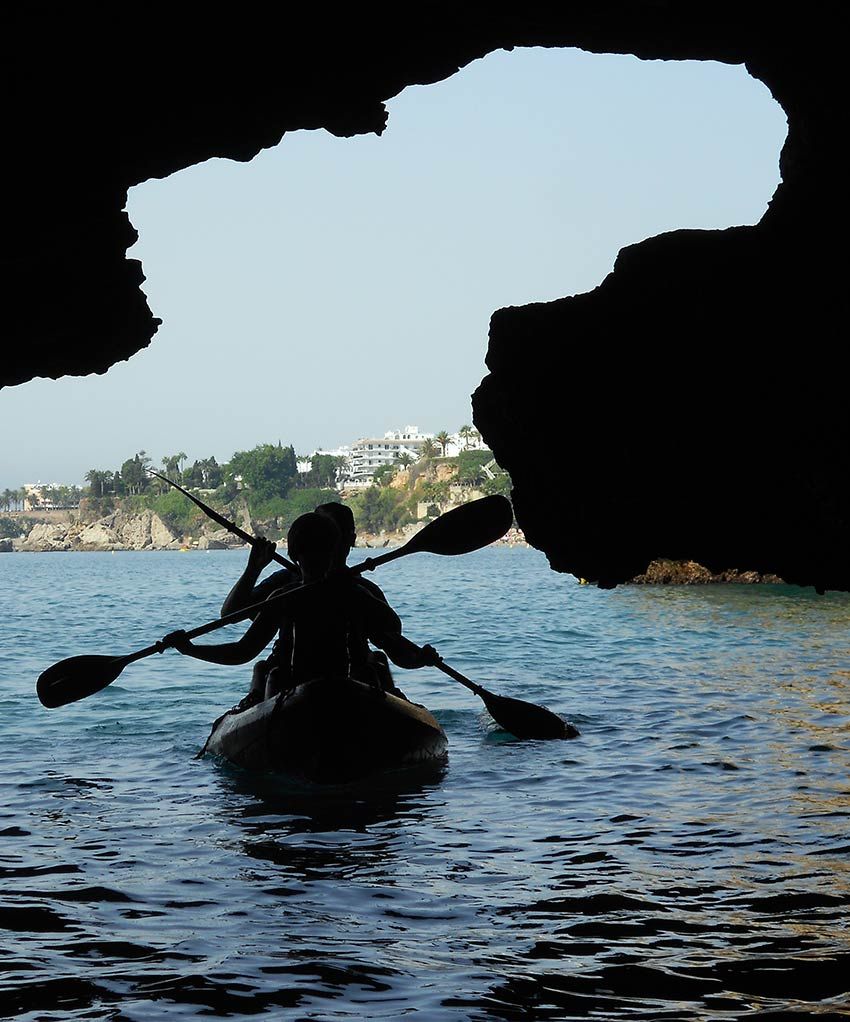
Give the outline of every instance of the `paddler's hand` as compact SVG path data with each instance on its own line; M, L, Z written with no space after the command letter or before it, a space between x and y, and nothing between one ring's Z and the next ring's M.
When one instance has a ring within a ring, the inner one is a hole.
M178 630L169 633L161 639L157 645L161 647L160 652L169 648L173 648L177 650L181 653L187 653L191 648L191 641L184 630Z
M429 644L427 644L421 647L422 659L422 666L435 666L443 660L440 655L434 647Z
M255 541L251 544L251 548L248 561L248 568L258 574L269 564L273 561L276 550L276 546L274 542L263 537L257 537Z

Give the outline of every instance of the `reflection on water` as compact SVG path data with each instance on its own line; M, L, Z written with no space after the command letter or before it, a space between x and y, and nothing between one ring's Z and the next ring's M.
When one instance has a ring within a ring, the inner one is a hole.
M403 687L434 710L450 737L450 761L435 774L318 791L192 759L214 717L240 694L246 673L166 656L134 666L99 696L49 714L34 702L32 682L45 665L72 653L130 651L170 628L210 619L242 564L243 555L31 555L6 558L7 584L18 596L0 652L3 747L13 751L0 780L0 1015L32 1020L194 1018L204 1014L326 1020L422 1018L428 1020L850 1018L848 920L850 844L850 598L775 587L593 590L552 575L538 554L516 549L486 551L456 561L424 556L394 565L380 578L413 639L434 642L452 665L497 691L545 703L580 723L582 738L569 744L516 742L493 727L476 698L434 671L404 675ZM45 599L61 583L75 598L44 625ZM112 593L108 638L99 614L104 589Z
M367 782L325 787L279 775L257 775L219 763L218 773L228 800L221 813L223 823L241 832L240 844L245 854L281 867L282 872L303 880L352 878L362 871L376 879L376 868L387 867L380 879L391 879L399 828L427 825L426 817L448 768L439 762L391 773Z

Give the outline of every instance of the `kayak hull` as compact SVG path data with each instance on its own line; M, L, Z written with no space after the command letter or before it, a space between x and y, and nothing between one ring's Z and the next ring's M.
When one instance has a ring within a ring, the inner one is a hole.
M437 720L425 708L351 680L337 682L321 680L309 682L238 713L227 714L215 724L205 751L249 770L285 772L319 783L343 783L376 773L441 762L446 756L447 739Z

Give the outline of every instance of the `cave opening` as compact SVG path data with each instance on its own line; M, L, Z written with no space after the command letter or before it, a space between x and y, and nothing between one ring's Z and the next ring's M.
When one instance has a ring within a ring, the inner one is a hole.
M92 464L115 464L141 446L154 453L182 446L200 457L214 451L219 458L278 436L304 450L341 443L410 422L435 431L470 421L469 396L483 376L489 315L498 307L546 301L591 290L607 275L621 247L676 228L716 229L759 221L776 186L786 118L765 87L741 67L710 62L643 61L630 56L535 48L492 53L436 85L408 87L387 104L389 116L384 134L338 138L324 131L296 131L246 164L217 159L133 188L127 207L140 238L128 255L142 260L149 304L164 321L150 347L100 377L40 380L6 392L5 414L12 421L25 408L34 428L17 456L26 461L14 474L80 478ZM59 417L69 424L61 448L47 441L48 423Z

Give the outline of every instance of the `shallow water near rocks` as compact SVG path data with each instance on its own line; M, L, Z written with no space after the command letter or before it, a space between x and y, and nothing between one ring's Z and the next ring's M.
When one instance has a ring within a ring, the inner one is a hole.
M75 653L130 653L172 629L209 621L246 561L244 553L24 554L1 557L0 731L6 756L0 780L0 1016L34 1020L238 1018L472 1020L850 1018L850 597L782 587L621 588L607 594L550 572L542 555L527 549L492 548L463 558L409 557L375 574L415 641L434 643L450 664L496 692L546 704L576 722L583 735L573 742L518 742L494 728L477 698L437 671L397 672L399 686L434 712L450 737L449 763L434 776L323 790L289 785L194 758L213 718L243 694L250 669L215 667L170 653L131 665L111 687L83 702L47 712L35 700L34 680L50 663Z

